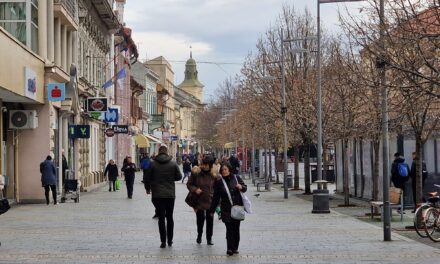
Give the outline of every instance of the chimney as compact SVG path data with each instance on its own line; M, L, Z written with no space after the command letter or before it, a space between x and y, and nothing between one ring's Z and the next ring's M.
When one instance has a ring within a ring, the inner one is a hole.
M126 2L126 0L116 0L116 8L118 19L121 24L124 24L124 9Z

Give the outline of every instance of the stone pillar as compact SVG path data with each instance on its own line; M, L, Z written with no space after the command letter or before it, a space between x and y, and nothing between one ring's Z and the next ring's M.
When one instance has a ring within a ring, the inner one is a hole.
M54 62L55 53L54 50L54 8L53 0L47 0L47 51L48 60L51 62Z
M61 55L61 22L59 18L55 18L54 25L55 28L54 33L55 38L54 41L55 58L55 62L58 67L60 67L62 66Z
M67 64L67 27L64 25L62 25L61 28L61 67L66 71L68 71Z
M78 55L79 57L78 46L78 33L75 31L73 31L72 34L72 50L73 48L72 55L72 63L76 65L78 68L78 62L79 60Z
M73 48L72 43L73 45L72 38L72 31L67 31L67 40L66 44L67 48L67 54L66 67L66 71L69 71L71 63L73 62L72 57L73 52Z
M48 49L47 42L47 25L48 27L47 20L47 0L40 0L38 4L38 39L39 54L45 61L47 58L47 47Z

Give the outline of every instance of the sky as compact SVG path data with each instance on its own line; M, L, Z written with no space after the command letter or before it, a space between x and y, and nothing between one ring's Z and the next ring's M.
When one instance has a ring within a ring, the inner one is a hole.
M312 15L316 16L316 0L128 0L125 6L124 19L125 24L132 29L132 37L138 47L141 61L163 56L171 63L175 76L175 84L179 85L184 79L184 63L189 57L191 47L192 47L193 57L198 63L199 80L205 85L204 96L205 104L215 97L215 92L219 84L239 73L245 58L254 48L258 39L277 19L284 4L294 5L298 12L308 8ZM338 31L338 8L345 10L345 6L357 13L361 3L335 3L321 5L321 23L324 27L334 31ZM203 63L203 62L212 62L217 64Z

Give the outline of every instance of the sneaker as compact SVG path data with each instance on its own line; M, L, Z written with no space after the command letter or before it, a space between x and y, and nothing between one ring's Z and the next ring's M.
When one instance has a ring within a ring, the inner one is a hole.
M166 248L166 244L164 241L162 244L161 242L160 248Z
M172 247L173 242L171 241L169 242L168 243L168 247Z
M233 255L233 251L231 250L227 250L226 253L228 256L232 256Z
M232 254L239 254L239 252L240 251L236 250L231 251L234 253Z

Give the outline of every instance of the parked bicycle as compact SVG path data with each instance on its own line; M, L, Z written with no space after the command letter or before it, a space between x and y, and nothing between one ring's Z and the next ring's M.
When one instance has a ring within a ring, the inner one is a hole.
M438 192L433 192L429 193L429 195L428 202L419 204L415 212L414 217L414 226L416 231L418 235L424 238L429 236L425 230L426 221L426 217L428 209L433 208L439 208L440 204L438 204L439 200ZM435 185L435 186L440 188L440 185Z
M427 235L432 241L436 242L440 242L440 206L437 206L433 207L427 208L424 215L424 219L425 223L424 228ZM433 201L438 205L440 199L437 192L431 194L435 195L435 200L433 197ZM440 188L440 185L433 185L436 187Z

